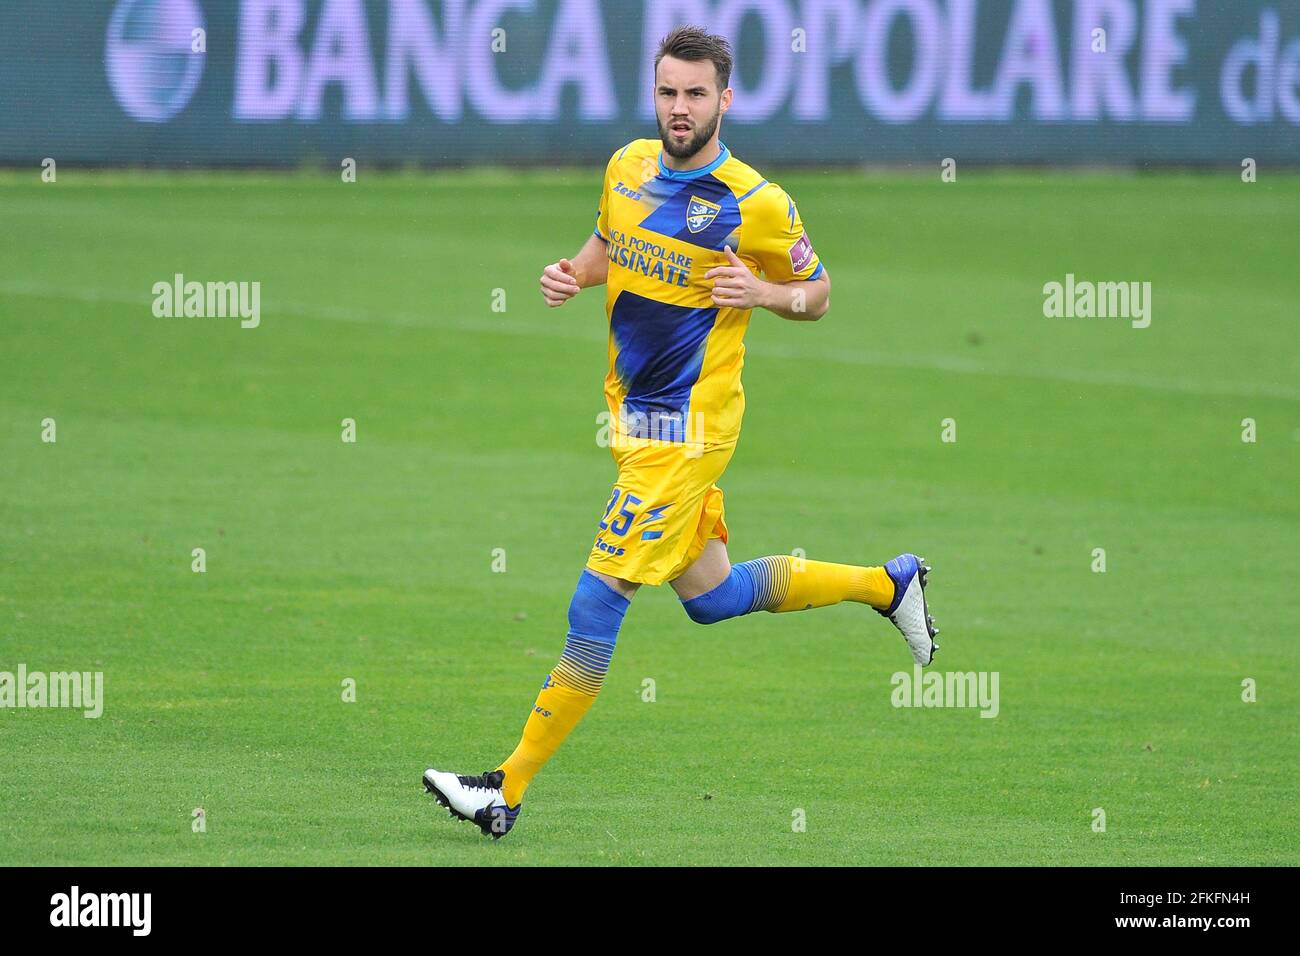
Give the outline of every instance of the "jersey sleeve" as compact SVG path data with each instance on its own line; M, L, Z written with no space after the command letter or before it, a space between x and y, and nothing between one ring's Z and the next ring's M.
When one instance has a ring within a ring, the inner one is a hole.
M824 270L805 230L797 208L790 197L778 186L773 184L763 191L768 195L754 197L758 201L752 211L744 210L744 225L747 241L742 242L743 249L756 259L767 280L778 283L817 278Z

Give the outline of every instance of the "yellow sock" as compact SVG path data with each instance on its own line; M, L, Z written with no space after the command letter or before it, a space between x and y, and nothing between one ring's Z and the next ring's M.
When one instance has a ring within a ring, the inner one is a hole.
M590 572L584 569L569 610L570 627L559 662L545 680L526 723L521 739L515 750L497 769L504 771L503 796L510 807L518 806L532 779L570 733L595 700L606 676L623 616L630 601Z
M518 805L532 779L574 728L597 696L556 683L552 674L537 697L535 705L527 720L522 737L515 750L497 769L504 770L503 796L511 808Z
M879 609L887 609L893 600L895 587L885 568L878 566L864 567L830 563L783 555L777 555L744 562L753 575L756 586L756 609L784 612L833 605L847 600L867 604Z

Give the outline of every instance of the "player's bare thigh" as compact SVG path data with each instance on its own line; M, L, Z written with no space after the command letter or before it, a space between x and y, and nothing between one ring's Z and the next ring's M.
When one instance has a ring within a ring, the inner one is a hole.
M711 591L725 580L730 573L731 567L725 543L719 538L713 538L708 541L698 558L680 575L670 583L680 600L686 601Z
M640 583L624 580L590 568L585 568L588 572L594 575L622 596L630 600L640 587Z

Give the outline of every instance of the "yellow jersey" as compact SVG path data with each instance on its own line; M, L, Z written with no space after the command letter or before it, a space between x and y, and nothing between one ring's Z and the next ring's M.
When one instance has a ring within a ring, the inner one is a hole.
M744 407L741 373L745 351L743 340L752 310L715 306L711 297L714 280L703 277L714 266L730 264L723 250L728 244L750 271L776 283L817 278L824 271L792 199L782 189L730 154L724 143L717 159L698 169L675 172L664 165L659 139L638 139L616 151L607 165L594 233L605 242L608 261L606 309L610 325L605 393L614 426L624 437L707 444L732 443L738 438Z

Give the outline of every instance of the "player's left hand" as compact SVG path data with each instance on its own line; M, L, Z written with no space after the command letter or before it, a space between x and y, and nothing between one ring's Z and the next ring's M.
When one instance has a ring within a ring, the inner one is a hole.
M739 309L751 309L761 305L763 284L738 257L728 244L723 248L729 264L716 266L705 273L704 279L715 279L712 294L712 301L716 306Z

